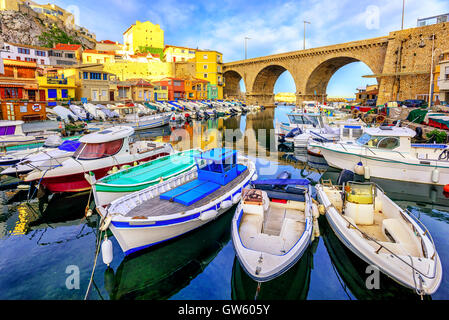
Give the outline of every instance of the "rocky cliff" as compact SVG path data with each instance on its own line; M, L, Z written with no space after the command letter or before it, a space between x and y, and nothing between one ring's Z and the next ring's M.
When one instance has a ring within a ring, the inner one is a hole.
M55 23L52 21L45 21L34 15L17 11L8 10L6 11L0 11L0 38L5 42L41 46L46 46L46 42L39 38L45 32L50 32L55 27L62 31L70 38L80 43L84 48L91 49L95 47L95 42L89 40L85 37L83 37L79 31L70 29L62 23Z

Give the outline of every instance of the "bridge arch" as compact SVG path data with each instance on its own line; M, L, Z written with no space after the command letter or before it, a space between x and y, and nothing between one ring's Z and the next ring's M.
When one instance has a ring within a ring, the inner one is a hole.
M245 86L245 88L247 88L246 83L244 78L238 71L234 70L230 69L232 70L226 70L223 75L224 80L225 84L224 91L224 97L227 98L234 99L238 99L243 98L243 93L241 92L240 85L240 81L243 79Z
M256 72L253 80L250 94L256 103L264 105L274 105L274 88L277 80L284 72L288 71L293 78L294 79L296 88L298 87L297 83L293 69L288 66L285 66L281 64L271 64L261 68Z
M373 74L380 73L379 68L374 65L370 64L370 61L362 58L354 56L343 55L341 56L336 56L328 58L327 59L316 64L310 68L308 75L305 79L302 97L303 100L312 100L325 97L328 84L333 75L341 68L351 63L358 62L362 62L370 69ZM379 79L377 79L377 80L379 84Z

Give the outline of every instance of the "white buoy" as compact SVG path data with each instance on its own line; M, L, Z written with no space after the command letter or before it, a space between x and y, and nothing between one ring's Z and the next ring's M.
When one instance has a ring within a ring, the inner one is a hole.
M205 221L212 219L216 217L218 213L216 210L209 210L202 213L201 214L199 218L200 220Z
M112 261L113 257L113 252L112 243L105 235L105 238L101 245L102 258L104 263L108 266L109 266Z
M354 172L359 175L364 175L364 168L362 162L360 162L354 166Z
M367 166L365 166L364 169L364 178L367 180L371 179L370 178L370 168Z
M432 172L431 178L433 183L437 183L439 180L439 172L437 168L435 168Z
M241 196L241 193L238 193L232 197L232 200L233 204L237 204L240 200Z

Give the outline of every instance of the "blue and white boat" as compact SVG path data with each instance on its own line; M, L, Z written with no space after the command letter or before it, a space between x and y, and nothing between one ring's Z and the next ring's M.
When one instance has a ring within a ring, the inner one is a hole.
M301 257L308 247L318 229L316 219L319 215L317 206L312 203L310 182L305 179L275 179L269 180L254 181L255 188L243 190L241 202L237 208L232 223L232 238L237 258L245 271L254 281L263 282L271 280L281 275L293 266ZM272 186L278 186L279 190L285 191L285 188L279 188L279 184L285 186L291 184L295 186L295 193L282 192L268 193L269 189L274 190ZM262 187L268 185L268 189Z
M145 248L177 237L201 226L218 217L240 201L242 190L249 185L250 181L257 178L255 164L247 158L239 155L235 149L218 148L205 151L194 156L197 170L190 170L158 184L114 200L108 207L96 207L102 218L101 230L110 229L116 238L123 252L127 255Z

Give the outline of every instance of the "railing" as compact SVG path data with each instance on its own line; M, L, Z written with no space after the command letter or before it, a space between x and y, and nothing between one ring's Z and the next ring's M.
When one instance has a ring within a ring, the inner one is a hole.
M51 78L47 78L47 84L61 84L66 85L67 83L67 79L61 79Z

